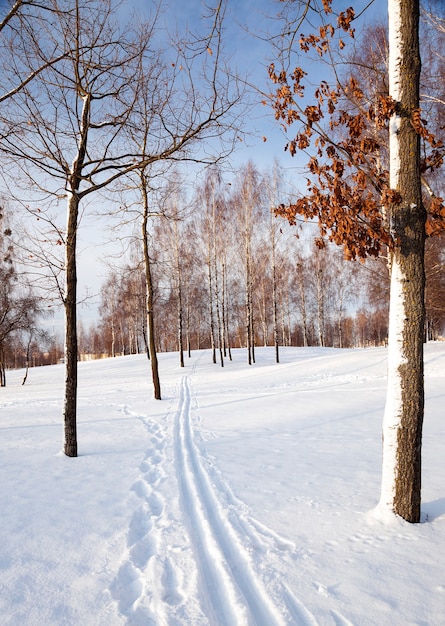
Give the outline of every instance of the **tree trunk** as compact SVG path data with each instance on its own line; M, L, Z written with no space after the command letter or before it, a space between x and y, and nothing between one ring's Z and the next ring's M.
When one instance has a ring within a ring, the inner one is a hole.
M303 263L299 262L297 265L298 275L298 282L300 294L300 308L302 320L303 336L303 346L306 347L308 346L308 339L307 316L306 306L305 287L305 281L303 271Z
M26 383L29 371L30 355L30 351L32 338L32 334L30 334L29 340L27 344L26 351L26 365L24 377L22 381L22 387Z
M147 325L148 343L154 393L154 398L161 401L161 389L156 348L154 314L154 299L151 269L151 264L148 247L147 229L148 217L148 198L146 182L144 173L141 171L141 190L143 198L143 209L142 232L145 278L146 282L146 305Z
M216 352L215 329L214 313L213 296L213 289L212 266L212 259L211 248L210 235L209 233L208 252L208 273L209 295L209 302L210 324L210 335L212 354L212 362L216 365Z
M318 330L319 346L323 348L325 344L324 329L324 297L322 281L323 270L318 266L316 273L317 302L317 312Z
M217 228L216 219L217 219L216 212L216 204L215 195L213 192L212 205L212 263L214 271L215 308L217 327L218 347L221 367L224 367L224 356L223 351L224 335L224 331L221 320L221 316L219 300L220 294L218 264Z
M272 294L273 320L273 329L275 352L275 360L278 365L279 362L279 339L278 316L278 308L277 285L276 269L275 240L274 232L272 231L273 235L272 240Z
M338 340L339 348L343 348L343 329L344 307L344 297L343 290L341 290L341 294L339 296L339 305L337 311L337 318Z
M248 353L248 364L251 365L252 363L252 345L251 332L252 328L251 323L251 305L250 294L249 289L247 284L246 289L246 312L245 310L246 318L246 341Z
M161 400L161 390L158 363L156 347L155 334L153 286L152 284L151 265L148 253L148 247L146 243L144 245L145 269L147 289L146 293L147 309L147 328L149 352L150 361L152 373L152 377L154 392L154 399Z
M64 301L65 319L65 389L64 412L64 452L66 456L77 457L77 363L78 356L77 351L77 273L76 252L79 198L76 193L70 193L68 199L68 208L66 242L65 275L65 297Z
M252 321L252 305L251 282L250 255L250 242L247 229L246 227L245 238L245 307L246 339L248 355L248 363L250 366L253 362L252 347L253 344L252 333L253 326Z
M64 411L64 452L66 456L77 457L77 363L78 356L77 335L77 235L80 198L79 191L82 179L82 171L87 151L87 145L91 108L91 94L85 94L82 98L82 106L77 153L72 165L71 172L66 183L69 189L67 197L67 221L65 251L65 295L64 299L65 321L65 388Z
M176 213L174 225L175 261L176 269L176 280L177 302L177 320L178 346L180 367L184 367L184 352L183 329L183 319L184 315L183 308L183 296L182 291L183 287L182 282L182 277L180 253L177 209Z
M188 278L186 284L186 320L185 318L186 326L186 346L188 357L191 358L191 350L190 327L190 286Z
M397 103L396 112L391 121L390 140L390 187L400 193L401 202L390 206L391 225L396 242L395 248L391 255L391 287L388 350L388 388L383 427L383 460L381 505L410 522L420 522L421 486L421 446L424 403L423 358L424 318L424 293L425 279L424 268L425 210L422 203L419 166L419 137L411 122L412 112L419 108L419 87L420 59L418 35L419 15L419 0L390 0L389 8L390 58L390 94Z
M222 312L224 332L224 356L226 356L226 348L230 361L232 361L231 348L231 343L230 339L229 326L227 300L227 288L226 267L226 263L223 259L222 272Z
M183 334L183 317L182 294L181 279L178 273L178 303L177 301L178 307L178 346L180 361L180 367L184 367L184 357Z
M0 345L0 387L5 387L6 385L5 361L5 355L4 350L1 344Z

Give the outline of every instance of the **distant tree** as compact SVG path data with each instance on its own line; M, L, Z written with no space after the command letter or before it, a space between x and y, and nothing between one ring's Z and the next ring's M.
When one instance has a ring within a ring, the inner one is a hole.
M43 314L42 303L19 275L14 264L14 246L12 240L12 231L6 222L5 209L0 207L0 386L6 386L6 352L7 342L15 335L25 332L31 336L37 334L37 320Z
M99 309L99 313L106 326L107 332L108 352L112 358L116 356L117 331L119 323L118 318L120 311L119 302L121 295L121 289L117 273L111 273L101 289L101 303Z
M276 160L270 172L266 173L263 183L265 190L268 216L267 225L268 245L272 285L271 302L273 330L273 340L275 351L275 361L279 364L279 334L278 311L278 294L279 290L278 281L278 270L277 266L278 260L278 241L281 230L279 222L274 217L274 208L280 203L280 199L283 195L283 178L279 164Z
M224 223L225 217L225 206L222 188L222 174L216 167L208 171L203 184L199 191L199 201L201 205L202 219L202 234L205 238L205 261L207 273L209 321L213 363L217 362L216 355L218 351L220 365L224 367L224 344L225 328L223 322L223 280L221 264L225 255L226 244Z
M426 245L425 265L426 275L425 307L426 311L426 335L428 340L435 340L445 331L445 258L444 235L428 239Z
M349 310L357 306L363 293L362 287L364 279L364 271L361 264L353 264L344 260L341 251L337 248L330 250L331 262L330 260L331 272L332 290L331 301L329 305L333 327L332 345L342 348L352 346L353 344L353 339L347 329L349 325L348 319L350 319Z
M179 361L180 367L184 367L184 337L185 315L185 290L184 279L185 243L183 239L184 235L184 216L182 215L181 206L184 196L181 197L181 184L179 178L174 177L171 182L167 200L167 210L169 217L169 230L168 237L169 247L172 253L172 262L171 266L172 274L172 285L176 300L176 307L177 347L179 355Z
M328 297L328 288L330 285L330 276L329 278L330 269L328 255L325 250L325 246L322 240L316 238L313 243L312 252L309 258L309 274L313 289L315 304L315 319L317 320L318 340L318 346L326 346L326 301Z
M243 262L245 299L245 325L246 343L249 365L255 363L255 336L253 284L254 276L254 262L252 244L256 219L256 214L260 209L261 204L260 195L260 173L251 160L240 171L238 177L235 201L237 208L240 232L240 251Z
M21 336L22 340L21 342L25 356L25 373L22 381L22 385L26 384L29 372L29 368L32 363L32 355L33 351L40 351L41 342L49 343L50 339L49 334L45 331L41 329L37 329L32 325L22 331Z
M300 315L302 335L302 345L306 347L309 345L309 332L308 297L308 266L302 253L300 251L296 253L294 260L295 268L295 276L293 282L295 288L294 299L296 300Z

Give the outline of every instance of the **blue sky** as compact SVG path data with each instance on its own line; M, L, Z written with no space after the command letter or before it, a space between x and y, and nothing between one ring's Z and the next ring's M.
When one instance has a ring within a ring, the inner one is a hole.
M269 17L275 15L282 5L276 0L228 0L225 24L226 34L224 44L234 66L242 76L247 75L252 82L266 90L271 90L272 86L267 80L267 68L272 58L272 49L267 42L253 35L258 34L265 37L267 32L273 32L277 27L276 22ZM236 162L245 161L251 158L261 167L266 167L276 158L287 163L292 168L296 164L283 149L286 141L273 119L273 113L270 108L259 104L248 118L249 130L253 133L239 148L239 153L234 157ZM163 4L164 8L164 19L172 30L175 24L182 26L188 23L192 30L196 30L202 22L203 6L202 0L165 0ZM352 5L358 14L368 7L357 26L357 30L365 23L376 19L383 20L387 19L387 0L375 0L370 5L370 0L334 0L334 11L341 11ZM151 3L146 0L126 0L127 5L143 12ZM267 142L262 141L265 135Z

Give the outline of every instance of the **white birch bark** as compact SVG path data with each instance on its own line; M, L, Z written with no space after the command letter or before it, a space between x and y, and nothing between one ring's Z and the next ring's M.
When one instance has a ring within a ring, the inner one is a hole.
M388 337L388 370L387 393L383 425L383 454L381 496L379 505L381 509L392 511L395 492L395 487L397 460L397 433L401 420L402 403L401 392L401 377L400 366L404 363L403 348L403 276L401 267L393 257L390 269L391 276L389 332ZM401 32L400 0L388 0L389 32L389 93L396 101L400 101L400 81L399 76ZM399 140L400 116L396 114L391 118L389 135L390 155L390 185L391 189L397 189L400 175Z
M421 440L423 413L424 251L425 213L421 198L419 164L419 140L409 117L418 106L418 79L420 71L420 60L418 52L418 0L389 0L389 93L396 104L396 111L390 122L390 188L400 193L400 200L394 200L390 212L390 222L394 238L394 247L390 254L391 289L388 346L388 370L387 393L383 425L383 456L381 494L379 508L380 513L391 512L400 515L409 522L417 522L420 518Z

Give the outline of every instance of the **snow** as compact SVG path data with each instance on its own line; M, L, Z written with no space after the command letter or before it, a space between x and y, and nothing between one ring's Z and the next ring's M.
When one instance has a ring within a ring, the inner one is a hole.
M274 364L274 349L256 349L256 364L248 367L245 350L238 350L224 368L212 364L209 351L194 352L181 370L177 354L160 354L163 401L152 400L149 364L143 355L79 363L79 457L74 459L62 455L63 365L30 370L26 386L21 386L23 371L8 372L7 387L0 389L1 450L0 625L115 626L122 624L184 626L231 625L374 626L438 626L445 623L445 526L444 459L445 343L426 345L426 413L424 433L422 524L411 525L391 515L384 519L375 514L379 499L381 468L381 432L386 390L387 353L385 348L346 350L311 348L281 348L281 364Z

